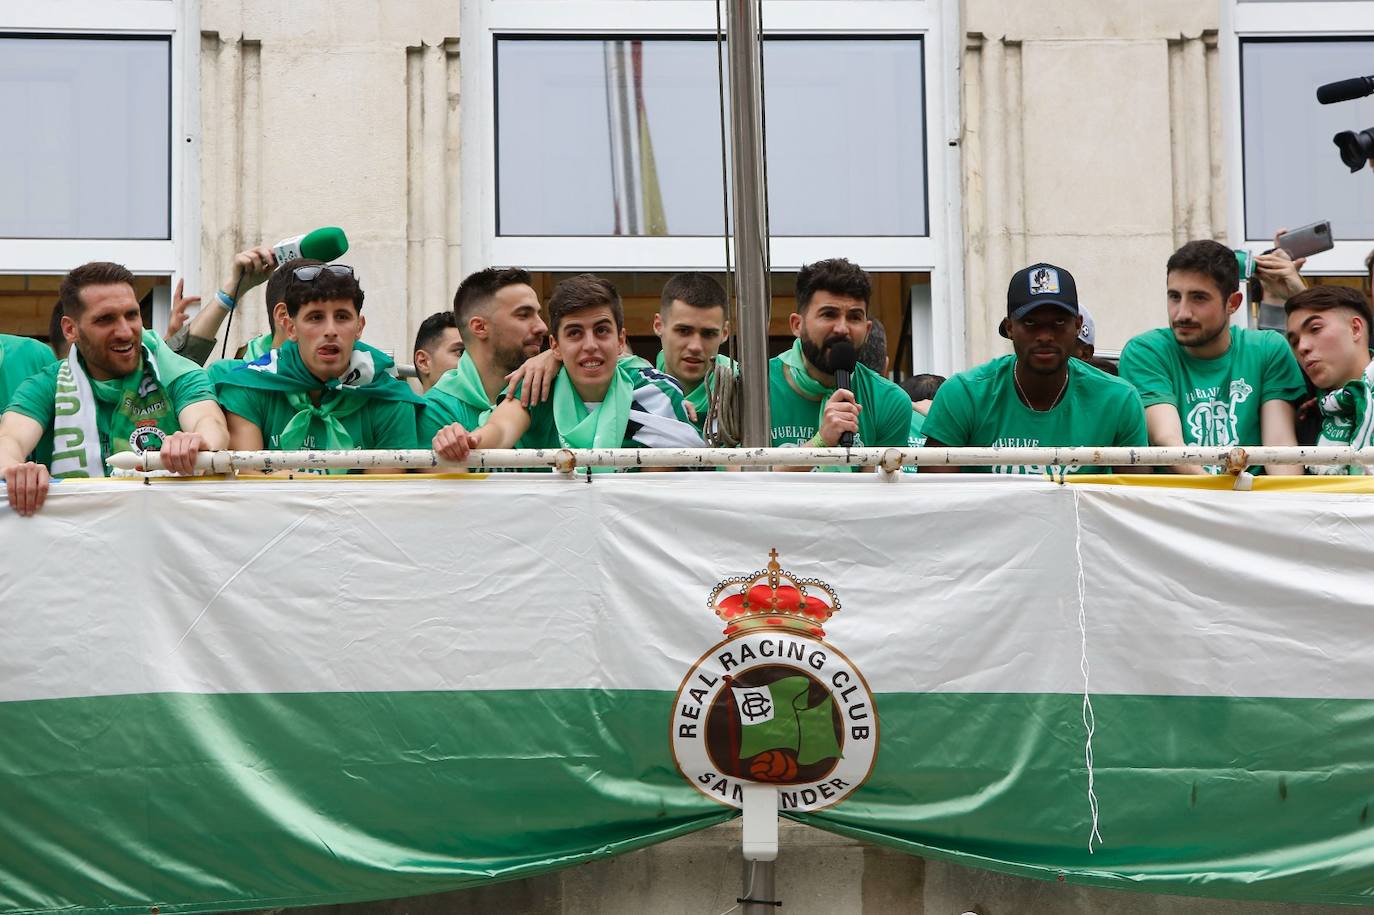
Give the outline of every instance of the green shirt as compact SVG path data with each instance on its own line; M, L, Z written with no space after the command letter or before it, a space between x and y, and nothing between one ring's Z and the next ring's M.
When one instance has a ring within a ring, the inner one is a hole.
M699 434L691 424L685 409L682 390L674 379L652 368L632 367L629 372L634 382L631 405L621 448L671 447L704 447ZM554 402L551 398L529 408L530 426L517 444L517 448L544 449L563 447L555 419ZM646 417L650 414L657 418L657 422Z
M1058 405L1045 412L1031 410L1017 395L1013 375L1016 357L1008 354L951 377L940 387L925 419L923 431L927 438L950 447L1045 447L1100 446L1137 447L1149 444L1141 399L1130 384L1076 359L1069 358L1067 388ZM988 468L964 468L971 471L1042 474L1048 469L1042 465L1005 465ZM1110 472L1110 468L1089 465L1065 468L1069 472L1095 473Z
M58 361L51 348L31 338L4 334L0 334L0 413L4 412L11 398L23 382L31 376ZM49 464L51 460L51 429L47 429L31 457L45 464Z
M927 417L912 407L911 412L907 446L913 448L924 447L926 440L926 435L922 431ZM918 472L918 468L914 465L903 465L902 471L912 473Z
M1299 366L1284 338L1274 331L1231 328L1231 344L1223 355L1213 359L1196 359L1175 341L1169 328L1150 330L1131 339L1122 351L1119 366L1120 376L1135 386L1145 407L1170 403L1178 410L1185 444L1208 447L1262 444L1261 405L1271 400L1298 401L1307 393Z
M366 398L367 403L360 409L339 419L358 449L418 449L416 405L408 402ZM234 413L255 424L262 430L265 448L269 450L282 450L279 446L280 433L298 412L288 401L285 392L221 385L220 400L225 411ZM322 447L311 435L306 438L302 446L306 450ZM329 391L323 397L361 396Z
M58 361L52 350L46 345L31 338L0 333L0 413L23 382L36 373Z
M910 397L899 387L861 364L856 366L852 379L853 394L862 408L859 420L859 431L854 440L854 447L905 447L908 443L912 410ZM818 432L823 401L809 398L794 388L784 375L784 364L779 356L769 361L769 394L772 447L805 446Z
M51 465L51 437L55 412L55 400L60 362L54 362L23 382L13 394L8 409L29 417L45 428L44 436L35 450L35 460ZM164 434L169 435L180 430L178 418L181 411L194 403L216 400L214 390L204 370L196 368L179 377L168 386L167 393L172 405L171 415L160 422L159 427ZM97 404L96 421L102 459L108 458L112 452L109 429L111 417L122 391L119 379L101 381L89 378ZM156 450L157 442L140 441L140 448ZM122 443L117 450L132 450L132 443ZM140 360L138 372L143 370Z
M430 448L434 437L441 428L453 423L459 423L470 432L480 427L480 413L471 405L450 393L432 387L424 395L426 403L419 416L419 448Z

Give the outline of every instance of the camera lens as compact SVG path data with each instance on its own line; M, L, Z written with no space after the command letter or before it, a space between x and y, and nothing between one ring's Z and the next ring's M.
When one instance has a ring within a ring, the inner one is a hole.
M1339 133L1333 137L1333 141L1338 147L1342 160L1352 173L1361 170L1367 162L1374 158L1374 127L1360 132L1348 131Z

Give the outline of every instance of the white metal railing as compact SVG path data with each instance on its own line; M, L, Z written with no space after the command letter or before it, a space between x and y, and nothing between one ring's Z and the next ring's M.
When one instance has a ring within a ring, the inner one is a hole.
M749 448L727 449L492 449L472 451L463 462L446 462L430 450L262 451L204 452L197 457L198 473L316 469L409 468L476 471L519 468L551 468L566 475L581 467L709 467L832 466L877 467L891 474L904 466L1004 467L1030 465L1049 467L1218 465L1235 474L1252 465L1374 465L1374 448L1361 450L1335 447L1259 447L1214 448L1187 447L937 448ZM153 471L163 469L158 452L120 452L107 459L112 468L130 471Z

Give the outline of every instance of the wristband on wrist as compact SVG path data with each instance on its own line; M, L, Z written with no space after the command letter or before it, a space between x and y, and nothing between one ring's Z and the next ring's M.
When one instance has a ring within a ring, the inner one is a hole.
M807 447L814 448L826 448L831 446L827 444L823 438L819 430L807 443Z
M231 297L221 289L216 291L216 295L219 302L226 310L233 311L236 306L236 300Z

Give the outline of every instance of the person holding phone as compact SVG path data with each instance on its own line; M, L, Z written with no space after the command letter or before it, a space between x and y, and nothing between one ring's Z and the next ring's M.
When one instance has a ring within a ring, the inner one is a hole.
M1296 445L1294 404L1307 393L1297 362L1283 337L1273 331L1248 329L1231 325L1231 317L1241 304L1239 265L1233 251L1213 240L1189 241L1171 256L1166 266L1168 327L1148 331L1129 340L1121 354L1119 375L1132 383L1142 396L1151 445L1219 447L1258 445ZM1273 465L1265 468L1269 474L1301 474L1301 465ZM1182 466L1175 469L1182 473L1220 473L1221 467Z

